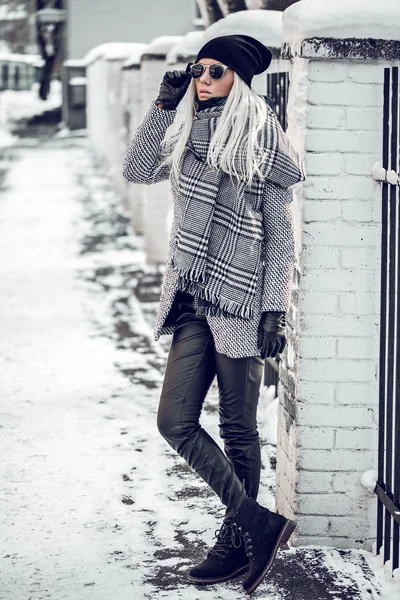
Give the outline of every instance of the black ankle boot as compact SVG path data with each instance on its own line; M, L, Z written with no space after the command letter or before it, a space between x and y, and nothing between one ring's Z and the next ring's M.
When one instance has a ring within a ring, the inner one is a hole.
M232 527L237 529L242 538L246 553L250 560L248 573L243 582L243 586L247 593L251 593L257 588L273 565L279 546L284 545L289 539L295 528L296 523L259 505L254 499L248 498L243 504L233 519Z
M237 528L232 526L232 519L226 519L222 526L215 534L217 540L214 546L209 552L206 559L201 563L190 570L189 575L190 582L201 584L206 584L222 582L237 576L245 571L249 568L249 560L246 555L245 548L240 536L237 531Z

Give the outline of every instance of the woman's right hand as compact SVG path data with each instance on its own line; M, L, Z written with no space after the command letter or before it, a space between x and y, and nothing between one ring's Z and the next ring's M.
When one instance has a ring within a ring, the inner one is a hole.
M164 76L160 87L159 94L155 103L157 105L161 104L164 109L171 110L175 110L179 103L182 99L186 92L191 80L190 68L193 63L188 63L186 70L178 71L179 70L167 71Z

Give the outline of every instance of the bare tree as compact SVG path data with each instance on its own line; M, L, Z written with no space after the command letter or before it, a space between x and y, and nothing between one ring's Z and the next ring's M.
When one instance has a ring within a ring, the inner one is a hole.
M205 28L209 26L213 23L219 20L224 16L218 4L217 0L197 0L201 16L204 21Z
M300 0L262 0L262 7L263 9L272 10L283 11L290 6Z
M29 35L30 33L28 17L28 0L0 0L1 14L0 24L1 38L8 46L11 52L24 53L29 42Z
M247 6L245 0L217 0L219 6L222 12L223 16L226 16L231 13L240 11L247 10Z
M201 16L203 18L205 26L206 27L231 13L244 10L248 8L260 8L268 10L274 10L283 11L290 6L300 0L197 0Z

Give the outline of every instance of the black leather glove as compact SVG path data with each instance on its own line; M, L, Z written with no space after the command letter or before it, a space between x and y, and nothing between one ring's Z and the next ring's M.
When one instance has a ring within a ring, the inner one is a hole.
M158 97L155 103L162 103L164 109L171 110L175 110L185 94L191 80L190 68L193 63L188 63L186 70L178 71L179 70L167 71L164 76L161 84Z
M258 345L263 359L267 357L275 357L278 352L280 353L284 350L286 343L286 313L278 311L267 311L262 313L258 330Z

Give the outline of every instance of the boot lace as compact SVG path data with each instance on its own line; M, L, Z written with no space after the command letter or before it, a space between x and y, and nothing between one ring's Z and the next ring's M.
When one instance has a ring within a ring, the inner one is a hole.
M222 525L220 529L216 530L214 536L217 540L214 546L210 551L209 554L213 554L223 558L227 555L232 547L237 548L241 546L242 541L238 531L237 525L230 520L226 520Z

